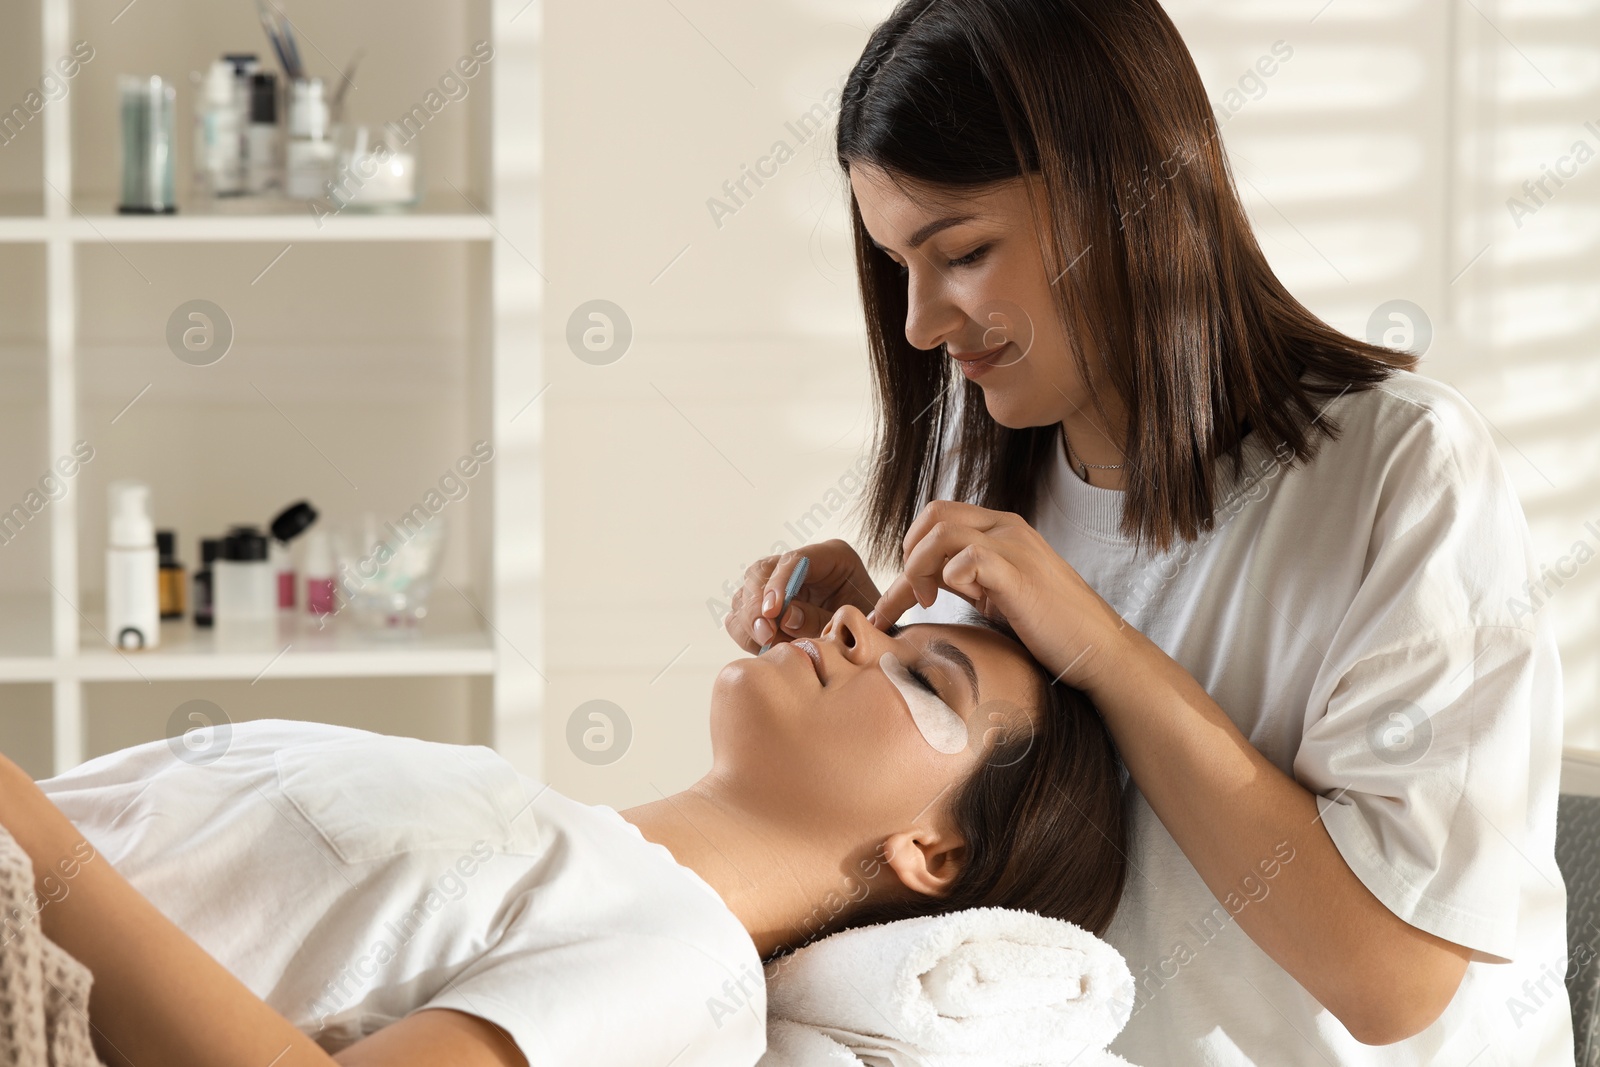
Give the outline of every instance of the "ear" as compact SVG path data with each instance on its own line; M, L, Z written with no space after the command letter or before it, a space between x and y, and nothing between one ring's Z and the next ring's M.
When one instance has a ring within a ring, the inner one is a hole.
M961 870L966 858L965 842L958 834L940 832L931 827L921 827L913 830L898 832L886 838L882 849L887 865L905 887L920 895L938 897L947 894Z

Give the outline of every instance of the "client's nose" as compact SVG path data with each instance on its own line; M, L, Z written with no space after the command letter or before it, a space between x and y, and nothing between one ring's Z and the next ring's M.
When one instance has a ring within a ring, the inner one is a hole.
M892 644L892 639L870 622L861 610L851 605L845 605L836 610L820 634L821 639L834 641L842 654L854 663L861 664L876 663L878 658Z

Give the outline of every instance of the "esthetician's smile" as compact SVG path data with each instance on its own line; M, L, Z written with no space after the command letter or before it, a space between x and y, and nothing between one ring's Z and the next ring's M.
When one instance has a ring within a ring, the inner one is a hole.
M963 374L970 380L978 378L996 366L1010 365L1006 362L1007 350L1012 346L1009 341L987 352L960 353L947 349L948 354L957 361Z

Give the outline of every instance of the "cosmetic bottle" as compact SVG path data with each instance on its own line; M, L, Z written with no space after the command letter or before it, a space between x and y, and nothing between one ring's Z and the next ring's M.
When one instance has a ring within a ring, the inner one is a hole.
M170 214L176 211L173 179L175 88L158 76L142 77L124 75L119 78L122 148L121 189L117 211L124 214Z
M205 538L200 541L200 567L194 575L194 605L193 620L195 627L212 628L214 621L214 575L212 564L219 557L222 543L221 539Z
M291 505L276 516L269 527L273 538L268 552L277 580L277 605L280 610L292 610L296 604L296 578L289 544L308 529L316 520L318 514L308 501L303 500Z
M108 487L108 511L110 523L106 568L106 589L107 637L118 647L126 650L156 648L160 639L158 573L159 561L149 509L149 487L144 482L114 481Z
M277 81L272 72L256 72L251 79L249 102L249 120L246 130L245 187L249 194L265 194L278 187L280 182L278 157L279 135L277 120Z
M291 83L288 111L288 134L285 163L285 194L290 198L310 200L323 196L325 183L331 180L336 151L329 120L329 108L321 79L298 78Z
M249 92L251 80L260 69L259 56L255 53L225 53L223 58L232 68L237 84L237 99L239 107L241 129L248 122Z
M268 559L268 538L255 526L233 526L222 540L219 558L213 563L214 619L219 628L233 623L272 620L276 613L276 591L275 578Z
M333 557L327 533L321 529L315 529L307 533L303 565L306 583L306 594L307 608L310 613L323 618L335 612L335 571Z
M185 600L186 584L184 567L175 557L175 533L169 530L156 531L156 540L159 556L159 568L158 579L160 616L162 620L183 618L185 612Z
M195 115L195 142L194 147L195 189L198 194L213 196L233 196L243 192L241 103L235 65L227 59L219 59L213 62L202 82Z

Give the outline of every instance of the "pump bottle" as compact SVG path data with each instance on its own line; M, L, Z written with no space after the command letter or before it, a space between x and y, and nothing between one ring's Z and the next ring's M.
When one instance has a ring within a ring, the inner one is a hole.
M106 585L107 637L119 648L128 650L156 648L160 643L159 557L149 507L149 485L140 482L116 480L108 486L108 508L110 527L106 567Z

